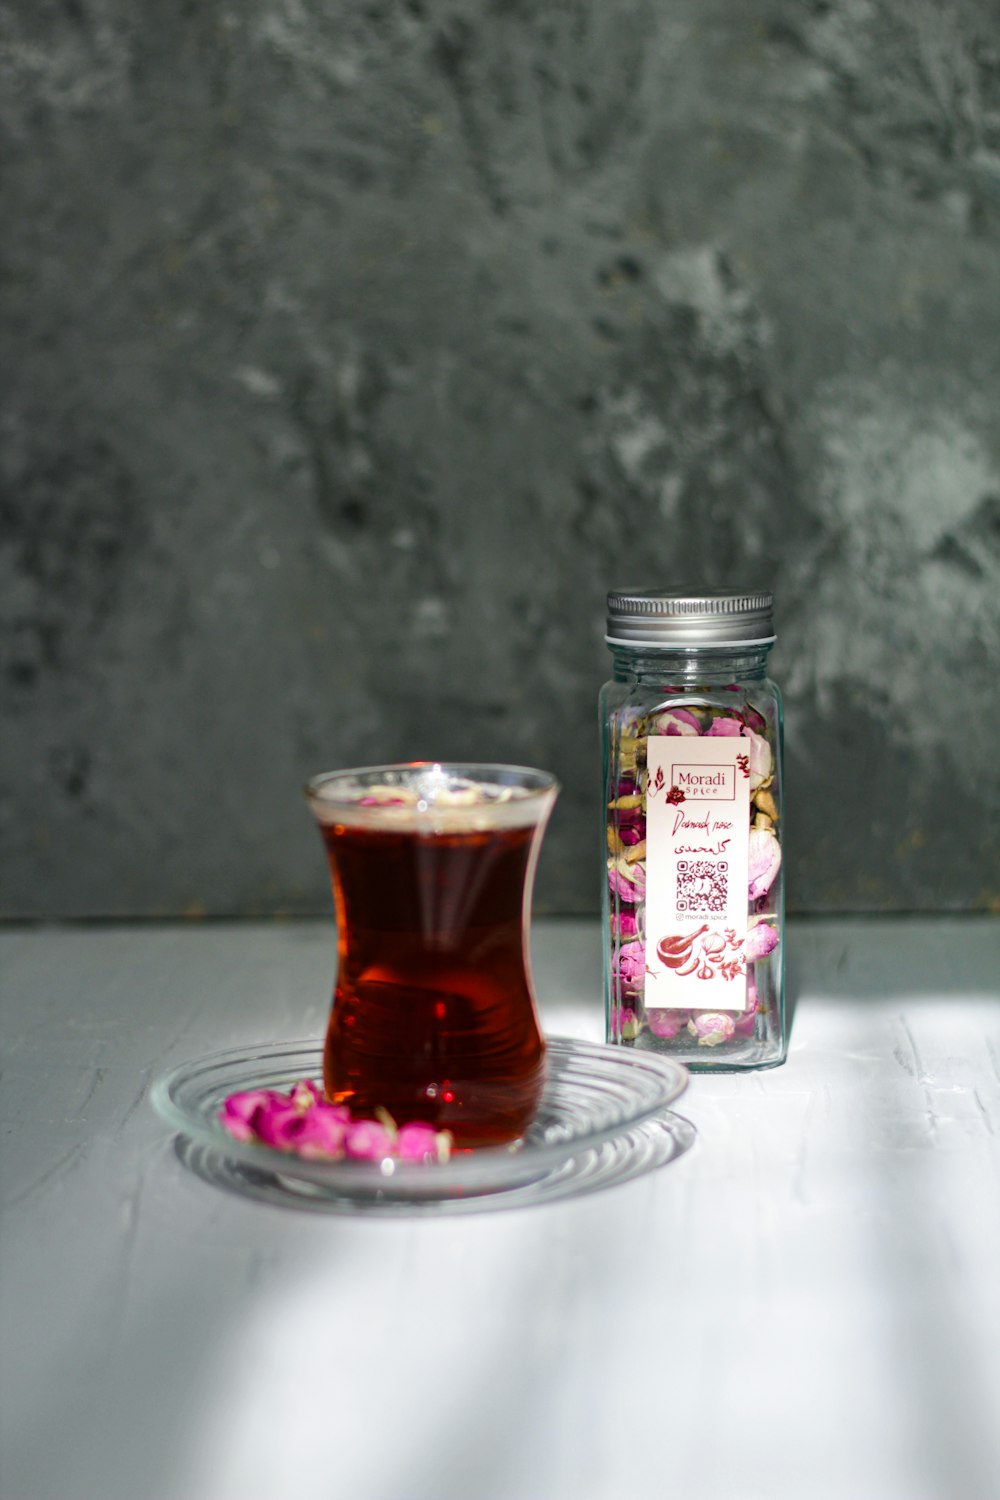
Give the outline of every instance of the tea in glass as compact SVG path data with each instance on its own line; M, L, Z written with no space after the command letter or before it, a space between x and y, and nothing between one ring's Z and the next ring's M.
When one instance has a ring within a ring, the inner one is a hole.
M384 1107L398 1123L420 1119L452 1132L458 1147L504 1143L521 1136L537 1108L544 1079L544 1045L537 1016L528 945L531 892L541 839L559 787L548 773L507 766L416 763L331 773L312 779L306 791L327 849L338 925L338 973L324 1049L324 1086L328 1098L362 1114Z

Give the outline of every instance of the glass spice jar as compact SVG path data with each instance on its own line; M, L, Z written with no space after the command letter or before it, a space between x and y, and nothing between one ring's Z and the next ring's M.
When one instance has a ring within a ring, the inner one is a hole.
M615 675L601 690L605 818L604 949L608 1041L667 1054L697 1071L771 1067L785 1061L787 1038L783 991L782 710L779 690L766 674L768 652L774 641L772 594L708 590L695 594L666 591L609 592L606 636Z

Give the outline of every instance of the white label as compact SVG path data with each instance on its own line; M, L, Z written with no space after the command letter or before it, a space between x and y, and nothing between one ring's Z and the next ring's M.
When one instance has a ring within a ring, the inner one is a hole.
M745 1011L747 991L744 949L748 923L750 792L749 743L742 737L657 736L647 739L646 840L646 975L645 1002L646 1008Z

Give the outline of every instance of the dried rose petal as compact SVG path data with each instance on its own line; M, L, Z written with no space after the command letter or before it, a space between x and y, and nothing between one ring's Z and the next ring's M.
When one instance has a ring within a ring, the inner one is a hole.
M735 737L741 735L745 729L742 722L738 719L727 716L720 716L713 721L706 733L706 737Z
M621 810L612 821L623 836L629 830L640 830L640 837L645 828L646 820L644 810L640 806L639 808Z
M645 945L637 941L623 944L620 948L617 957L617 965L621 983L628 990L640 988L643 983L646 971L645 956Z
M752 828L749 837L749 900L758 900L769 891L776 877L781 864L781 847L772 831L767 829Z
M627 902L633 902L635 893L633 881L619 872L617 857L610 857L607 862L609 887L612 896Z
M640 864L628 865L625 861L612 859L608 863L610 893L620 900L630 904L644 899L645 891L645 868Z
M259 1089L235 1093L226 1098L220 1111L220 1120L229 1133L239 1140L253 1140L255 1133L255 1119L263 1108L286 1104L285 1097L273 1090Z
M770 745L764 737L748 729L744 729L743 734L750 744L749 761L751 790L755 790L771 775L773 768L773 757Z
M654 721L657 733L661 735L674 736L693 736L701 734L701 723L694 714L683 708L675 708L656 715Z
M650 1031L656 1036L662 1039L670 1039L676 1037L688 1021L688 1011L659 1008L649 1008L645 1014Z
M627 1006L620 1008L615 1005L612 1009L612 1034L617 1034L624 1040L634 1040L639 1030L636 1014L633 1008Z
M636 938L638 931L638 924L635 912L619 909L613 920L617 936L624 938Z
M303 1109L309 1108L316 1104L325 1102L323 1092L319 1085L310 1080L301 1080L294 1085L290 1093L290 1102Z
M225 1100L219 1111L219 1121L230 1134L240 1141L256 1140L269 1147L306 1158L340 1160L345 1158L380 1161L394 1154L407 1161L448 1161L453 1139L448 1131L438 1131L424 1122L411 1122L398 1132L391 1116L383 1109L376 1110L377 1120L352 1121L348 1107L326 1103L320 1085L305 1079L295 1084L288 1094L265 1089L233 1094Z
M305 1116L300 1130L293 1134L293 1147L302 1157L338 1159L343 1153L349 1121L343 1119L343 1111L338 1107L322 1104L317 1106Z
M634 850L628 855L620 857L617 862L618 872L627 880L631 880L633 887L633 894L629 899L640 901L645 899L646 875L645 865L640 862L636 861Z
M744 953L747 962L754 962L770 954L778 943L778 933L776 928L767 923L761 922L749 929L745 942Z
M687 1025L688 1032L697 1038L699 1046L714 1046L731 1039L735 1031L735 1022L732 1015L722 1012L701 1012L693 1015Z
M362 1120L352 1123L347 1129L344 1141L344 1151L346 1156L356 1160L381 1161L392 1154L394 1144L392 1134L385 1126L374 1120Z
M645 710L635 706L628 706L621 710L619 721L620 728L623 733L641 733L645 717Z
M396 1145L396 1153L402 1161L429 1162L441 1160L442 1136L448 1136L448 1132L437 1132L431 1124L423 1122L412 1122L400 1128Z
M289 1101L287 1097L282 1097L280 1101L262 1106L254 1117L254 1131L256 1138L264 1144L279 1150L296 1150L299 1136L305 1134L308 1139L309 1121L312 1111L304 1112Z

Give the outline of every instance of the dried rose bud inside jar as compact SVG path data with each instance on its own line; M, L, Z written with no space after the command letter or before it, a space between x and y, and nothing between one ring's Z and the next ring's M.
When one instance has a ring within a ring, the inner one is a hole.
M604 945L607 1034L611 1042L670 1054L694 1069L744 1069L777 1065L785 1059L787 1039L783 994L782 715L780 692L766 674L767 656L774 639L772 594L707 590L696 594L638 591L609 593L607 638L615 674L601 691L605 819Z

